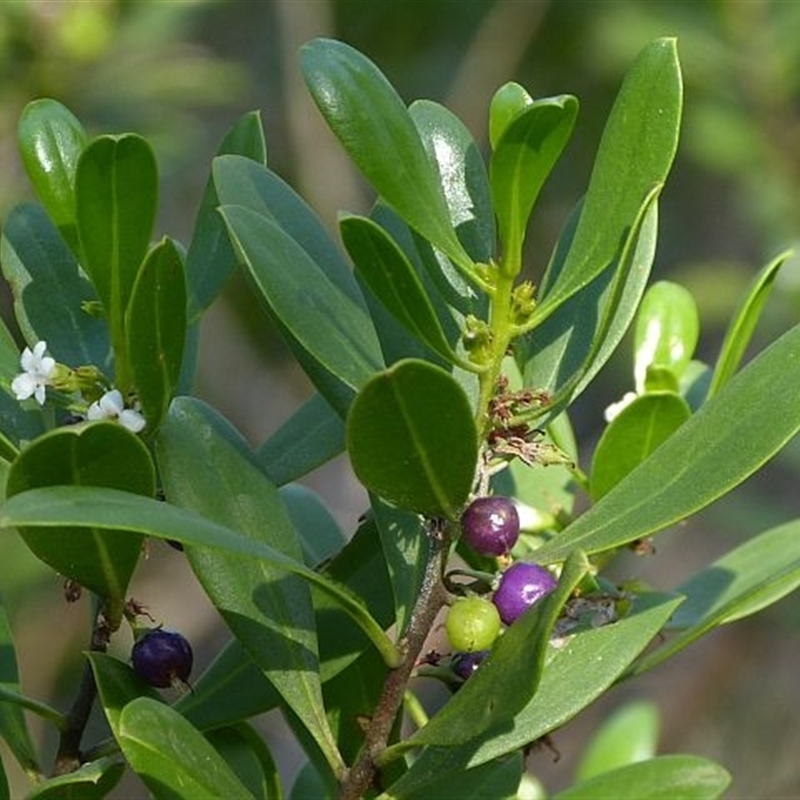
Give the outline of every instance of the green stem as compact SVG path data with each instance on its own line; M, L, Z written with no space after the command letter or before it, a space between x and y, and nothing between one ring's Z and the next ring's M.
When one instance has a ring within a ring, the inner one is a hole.
M53 723L56 728L60 731L64 730L67 724L67 719L65 715L45 703L34 699L8 688L0 686L0 701L12 703L34 713L43 718Z

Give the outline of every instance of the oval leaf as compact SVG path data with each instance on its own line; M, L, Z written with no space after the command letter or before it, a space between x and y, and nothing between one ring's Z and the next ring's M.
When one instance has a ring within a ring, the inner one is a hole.
M353 402L347 420L347 442L353 468L359 479L369 490L400 507L431 516L457 517L471 490L478 456L477 433L469 402L463 390L448 373L425 362L407 359L380 373L367 383Z
M527 90L516 82L508 82L499 88L494 94L490 103L489 116L489 138L491 147L495 148L505 130L512 121L518 115L534 102Z
M152 498L155 491L155 473L149 452L140 439L116 423L101 422L87 425L60 428L40 437L26 447L12 464L7 478L6 495L11 497L32 488L64 485L115 488ZM126 589L141 552L142 536L122 536L101 526L71 526L66 523L57 535L22 526L20 533L28 546L40 559L65 576L96 593L113 605L124 603Z

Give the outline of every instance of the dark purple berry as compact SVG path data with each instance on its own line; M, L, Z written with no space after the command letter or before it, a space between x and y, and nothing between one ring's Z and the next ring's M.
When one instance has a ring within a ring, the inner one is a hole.
M149 631L136 641L133 647L131 657L134 670L150 685L162 688L171 686L174 682L185 683L191 671L193 662L193 653L188 641L179 633L158 628Z
M493 601L498 610L503 623L510 625L528 609L545 596L554 590L557 584L556 580L548 570L534 563L517 561L503 573L493 597Z
M481 664L488 656L490 652L489 650L482 650L482 651L459 653L455 656L452 663L452 667L455 674L463 680L467 680L478 668Z
M465 540L472 549L483 555L506 555L517 541L520 530L520 521L516 507L510 499L502 496L479 497L471 503L462 515L461 526Z

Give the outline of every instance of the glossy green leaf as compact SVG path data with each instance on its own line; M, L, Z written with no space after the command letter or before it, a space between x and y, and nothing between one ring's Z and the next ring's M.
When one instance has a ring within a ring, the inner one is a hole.
M114 422L101 422L82 426L61 427L40 437L26 447L12 464L7 480L6 493L8 498L37 487L67 486L108 487L150 497L155 493L155 474L150 454L139 438ZM141 535L122 536L101 526L73 526L66 523L56 534L24 526L19 527L20 534L34 554L58 572L101 596L120 613L128 583L139 558L142 540Z
M280 488L279 495L299 539L306 565L316 567L329 559L342 549L346 542L345 537L334 517L321 498L313 491L299 484L289 484Z
M708 398L716 393L732 376L738 369L770 293L774 282L780 269L791 256L791 252L784 252L762 268L753 279L732 316L722 344L708 391Z
M617 710L606 720L590 741L575 772L575 782L583 781L613 769L652 758L656 755L658 738L659 718L657 706L651 702L636 701L628 703Z
M367 383L352 404L347 420L347 444L353 468L360 481L371 491L399 507L432 516L457 517L471 489L477 458L477 432L468 400L463 390L448 373L424 361L405 360L380 373Z
M239 638L290 707L305 724L335 771L344 768L324 716L314 615L308 584L264 562L212 549L188 547L187 554L197 578L235 636ZM169 500L267 545L298 563L303 558L300 543L278 492L257 467L230 441L231 433L225 429L226 423L200 403L183 397L174 403L160 432L156 446L160 474Z
M25 339L31 346L40 339L47 342L49 352L62 363L75 367L84 364L93 364L106 371L110 365L110 344L107 323L83 311L84 304L98 300L94 289L81 273L74 256L41 207L30 204L18 206L10 212L4 223L0 243L0 261L4 275L13 292L15 317Z
M298 343L314 358L349 387L356 390L382 366L382 356L372 324L363 307L330 281L302 247L274 222L245 208L226 206L221 210L244 263L254 280L258 291Z
M315 393L256 450L256 457L264 472L274 484L281 486L298 479L342 453L345 448L345 427L342 419L321 394Z
M605 429L594 451L591 470L591 496L595 502L609 491L634 468L648 457L655 449L678 429L692 415L689 406L679 395L668 392L654 392L637 397L618 414Z
M78 119L63 105L55 100L45 98L29 102L21 114L17 132L21 156L28 176L40 201L74 253L78 251L78 238L76 225L75 178L79 157L88 143L86 132Z
M742 544L690 578L675 590L687 597L670 622L669 628L679 631L635 666L635 672L640 673L660 663L719 625L731 622L753 614L782 598L800 586L800 522L793 521L767 531Z
M117 740L128 762L156 797L172 800L226 798L254 798L211 744L182 716L167 706L149 698L141 697L127 704L120 715Z
M209 176L195 222L192 238L186 257L186 275L188 306L187 315L190 322L194 323L219 295L236 266L237 261L223 222L216 210L220 203L212 176ZM265 166L267 157L265 138L259 112L248 112L237 120L222 141L217 151L218 155L237 154Z
M429 747L423 750L405 775L391 787L391 796L400 800L413 797L423 797L425 788L448 774L454 777L465 770L491 761L500 756L514 752L561 726L605 692L659 631L680 601L664 595L647 595L637 598L629 615L612 624L593 628L589 626L562 640L547 651L544 671L536 693L533 698L516 716L509 726L488 730L477 739L465 744L451 747ZM469 680L480 674L480 669Z
M729 773L720 766L707 759L690 755L666 755L616 769L583 782L553 796L553 800L714 800L722 796L731 779Z
M637 315L634 344L634 371L636 390L641 394L648 389L648 369L669 369L678 379L683 374L693 356L699 334L699 317L696 304L690 292L681 285L667 281L659 281L648 288L644 295Z
M303 74L311 95L331 128L359 168L380 194L403 218L406 222L466 271L472 270L472 261L460 243L453 229L437 171L429 159L413 121L403 102L389 82L372 62L353 48L339 41L317 38L302 47L300 57Z
M552 631L565 603L589 568L589 563L581 552L575 552L565 564L556 589L507 628L494 644L490 656L449 701L425 726L419 729L403 742L403 746L434 745L457 745L471 740L492 729L501 730L507 728L517 714L529 703L536 693L541 677Z
M153 431L158 427L166 412L179 380L186 336L186 288L182 258L173 241L165 237L147 256L137 276L126 313L125 329L128 343L127 347L138 399L147 422L147 431Z
M107 757L84 764L73 772L48 779L36 785L26 796L26 800L101 800L109 795L122 777L125 770L125 764L117 758Z
M800 391L800 329L799 325L786 333L752 361L652 454L579 519L555 536L538 551L537 557L546 562L561 560L576 546L591 554L617 547L666 527L701 509L738 485L779 451L800 428L800 409L795 401Z
M503 256L501 267L508 275L517 276L522 266L522 247L530 214L541 189L571 136L578 110L578 102L573 96L563 95L535 101L520 112L506 125L494 148L490 163L491 190L499 225Z
M491 191L484 159L470 132L459 118L443 105L427 100L416 100L409 108L409 112L431 160L436 164L452 224L460 241L469 255L476 261L487 262L495 255L496 246L495 214L492 204Z
M206 734L206 738L223 757L233 772L250 791L253 796L262 800L282 800L282 793L276 765L266 743L249 724L243 722L235 725L216 729Z
M347 262L340 250L334 243L320 218L294 190L276 174L262 165L237 156L228 156L215 159L212 170L220 204L242 206L274 222L300 246L331 281L355 303L363 306L363 299Z
M84 150L78 163L76 178L77 220L83 256L82 263L103 306L110 328L116 363L117 381L123 394L130 388L124 331L124 316L139 269L149 246L157 207L158 181L156 162L151 146L138 135L126 134L121 136L103 136L96 139Z
M665 181L676 151L682 103L682 87L675 40L663 37L645 47L627 74L605 127L577 228L564 266L557 279L542 298L535 316L542 321L582 287L586 286L616 258L627 231L647 194Z
M534 102L527 90L516 82L508 82L499 88L492 97L489 110L489 138L491 146L494 149L508 125L529 106Z
M455 362L457 358L443 330L418 274L398 246L381 227L371 220L363 217L347 216L340 220L340 230L343 242L353 260L357 273L385 307L404 328L450 362Z
M34 774L40 771L36 752L21 705L8 702L0 702L0 735L24 771L30 774ZM0 688L14 692L21 692L14 640L5 608L0 606Z

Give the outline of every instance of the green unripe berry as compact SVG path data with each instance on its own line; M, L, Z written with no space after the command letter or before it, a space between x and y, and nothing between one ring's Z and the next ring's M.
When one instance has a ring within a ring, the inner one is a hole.
M445 623L447 638L454 649L461 652L471 652L490 649L500 631L501 623L499 614L493 603L480 597L475 596L458 599L449 609Z

